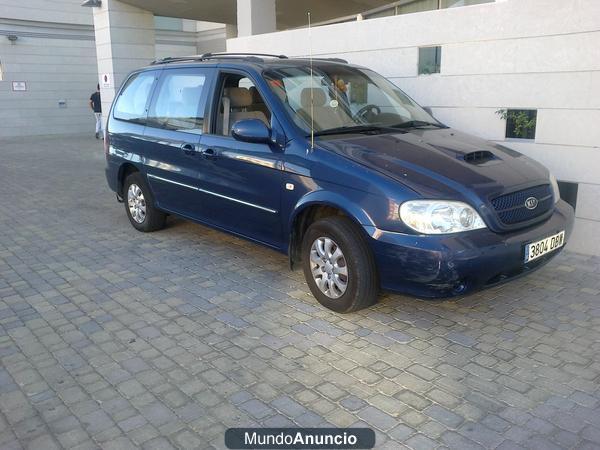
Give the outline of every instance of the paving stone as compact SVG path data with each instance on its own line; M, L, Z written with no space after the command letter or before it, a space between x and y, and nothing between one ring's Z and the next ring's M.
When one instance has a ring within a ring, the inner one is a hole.
M400 424L388 431L388 435L393 439L399 442L405 442L409 437L415 433L414 429L404 424Z
M418 364L415 364L407 368L407 371L427 381L432 381L440 375L428 368Z
M417 450L421 450L434 449L438 447L438 443L431 439L421 434L415 434L406 441L406 444L411 448Z
M477 340L463 333L457 332L451 332L446 335L447 339L458 344L462 345L466 347L471 347L477 344Z
M367 402L353 395L351 395L341 400L340 403L342 406L350 411L356 411L360 409L361 409L367 405Z
M130 431L140 427L146 424L147 420L141 415L137 415L132 417L131 417L122 421L118 423L118 426L126 433Z
M101 432L115 425L110 418L103 410L97 410L84 416L80 419L85 428L87 432L93 435Z
M79 326L79 328L84 334L89 335L90 335L99 331L102 331L103 329L97 322L93 321L89 321Z
M589 425L585 427L581 433L581 437L587 440L595 443L599 445L600 445L600 429L593 427Z
M431 402L419 395L409 390L404 390L397 393L395 397L405 403L419 410L426 408Z
M451 428L456 429L464 420L464 418L445 408L441 406L437 405L432 405L423 410L423 413L431 417L441 423Z
M239 407L253 417L257 419L263 419L268 416L273 414L274 412L272 409L262 402L260 400L252 399L240 405Z
M306 412L306 408L298 403L287 396L282 396L275 399L271 402L271 406L287 416L292 418L297 417L301 415Z
M393 427L398 423L396 419L382 411L372 406L368 406L362 410L357 414L363 420L369 424L381 430L386 431Z
M396 330L391 330L387 332L386 331L385 336L394 340L395 341L402 343L407 343L413 340L414 339L413 337L409 335Z
M316 387L316 390L325 396L333 400L338 400L344 396L345 392L341 389L331 383L326 383Z
M157 427L165 424L172 421L176 420L175 414L167 407L160 403L154 403L146 407L145 406L141 412L144 417L153 425Z
M162 437L158 437L156 438L145 442L142 448L146 450L171 450L175 448L168 440Z
M471 422L467 422L458 430L460 434L482 445L487 448L492 448L500 444L504 439L501 435L488 428L481 424Z

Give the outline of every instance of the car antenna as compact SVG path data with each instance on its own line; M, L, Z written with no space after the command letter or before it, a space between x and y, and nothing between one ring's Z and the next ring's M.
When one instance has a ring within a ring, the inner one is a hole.
M310 76L310 98L311 102L310 105L311 127L311 151L314 151L314 99L313 76L312 39L311 30L311 15L310 10L307 14L308 18L308 24L309 46L309 54Z

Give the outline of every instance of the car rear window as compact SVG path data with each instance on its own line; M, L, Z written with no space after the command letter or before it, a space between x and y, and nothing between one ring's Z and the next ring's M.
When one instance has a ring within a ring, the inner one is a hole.
M129 78L124 88L121 92L115 104L113 115L116 119L130 121L138 123L144 123L147 115L147 105L152 89L153 84L155 80L155 74L151 72L149 73L138 73Z

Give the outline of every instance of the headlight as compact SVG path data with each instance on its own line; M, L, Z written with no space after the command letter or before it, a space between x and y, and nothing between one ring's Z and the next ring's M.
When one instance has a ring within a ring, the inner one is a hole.
M400 206L399 213L401 220L412 229L424 234L439 234L454 233L478 229L485 228L485 224L477 212L470 206L462 202L453 201L423 200L406 201Z
M553 193L554 203L557 203L560 199L560 193L557 181L554 175L550 174L550 182L552 187Z

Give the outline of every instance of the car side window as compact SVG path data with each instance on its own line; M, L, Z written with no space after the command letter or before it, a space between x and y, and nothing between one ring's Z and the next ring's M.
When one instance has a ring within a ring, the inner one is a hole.
M126 84L115 103L113 115L116 119L134 122L144 124L146 119L146 108L155 78L155 72L143 72L134 75L128 79Z
M209 88L209 78L206 72L201 71L179 70L168 70L164 72L157 93L148 113L148 126L192 133L201 134L203 129L205 107Z

